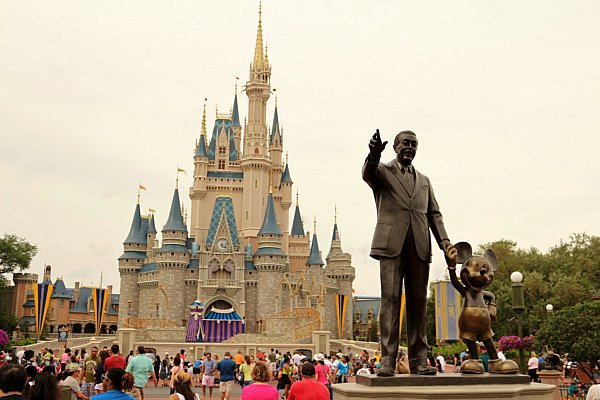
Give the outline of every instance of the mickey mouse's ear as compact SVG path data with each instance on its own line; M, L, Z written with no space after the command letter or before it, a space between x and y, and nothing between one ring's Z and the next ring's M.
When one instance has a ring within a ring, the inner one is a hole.
M463 264L466 260L472 256L472 248L470 244L466 242L460 242L453 245L456 249L458 254L457 255L457 263Z
M490 249L487 249L483 256L485 258L489 261L493 271L497 271L497 266L498 262L494 252Z

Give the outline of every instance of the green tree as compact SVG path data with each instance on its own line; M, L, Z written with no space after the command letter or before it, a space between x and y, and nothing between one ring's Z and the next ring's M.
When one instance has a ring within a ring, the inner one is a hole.
M374 320L375 321L372 321L371 327L369 333L369 338L367 338L368 341L377 343L379 340L378 329L379 331L378 321Z
M37 254L38 250L37 246L28 242L24 239L12 234L5 234L3 238L0 238L0 275L21 271L29 267L34 256Z
M563 308L548 314L546 319L542 322L536 333L540 342L546 344L551 348L558 349L561 353L568 352L575 360L582 361L588 361L593 363L600 359L600 320L598 317L600 314L600 301L587 301L570 307Z

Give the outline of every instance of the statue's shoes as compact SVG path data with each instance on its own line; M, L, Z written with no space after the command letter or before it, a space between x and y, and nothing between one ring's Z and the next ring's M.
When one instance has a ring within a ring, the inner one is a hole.
M489 360L489 372L496 374L519 374L519 368L517 364L512 360L507 360L503 361L499 359Z
M486 371L484 371L484 367L480 359L468 359L462 363L460 368L460 372L464 374L482 374Z
M394 376L394 369L390 367L386 366L384 366L377 372L377 376L382 377L390 377Z
M411 374L424 375L436 375L438 370L434 367L420 365L415 368L411 369Z

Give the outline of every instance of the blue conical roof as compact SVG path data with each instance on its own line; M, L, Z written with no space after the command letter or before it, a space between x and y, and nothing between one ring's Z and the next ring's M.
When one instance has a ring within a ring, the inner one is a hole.
M305 235L300 212L299 207L297 204L295 212L291 231L291 235L296 236L305 236Z
M311 247L310 255L306 262L307 267L308 266L315 265L323 266L324 265L319 248L319 247L316 234L313 234L313 237Z
M284 171L282 172L281 183L293 183L293 182L290 175L289 168L289 164L286 164L285 167Z
M234 102L232 114L232 125L236 127L241 127L239 119L239 114L237 96L237 92L234 98Z
M140 205L138 203L135 209L130 231L126 239L125 238L124 244L146 244L146 238L145 234L142 230L142 221L140 209Z
M163 228L163 231L180 231L187 232L187 229L184 223L182 214L181 213L181 208L179 196L178 189L175 189L170 210L170 213L167 221Z
M271 133L270 138L270 143L273 143L275 135L280 133L278 117L278 113L277 106L276 106L274 111L274 115ZM281 143L281 138L280 141Z
M204 134L200 134L200 139L197 146L195 156L198 157L208 157L208 156L205 143L205 138Z
M281 235L281 232L276 220L274 204L273 197L272 193L269 193L267 205L263 222L262 226L258 234L261 235L272 234L277 235Z
M340 239L337 223L335 223L333 228L332 241L339 241Z
M157 232L155 225L154 215L152 213L149 218L149 225L147 233L150 234L156 234Z

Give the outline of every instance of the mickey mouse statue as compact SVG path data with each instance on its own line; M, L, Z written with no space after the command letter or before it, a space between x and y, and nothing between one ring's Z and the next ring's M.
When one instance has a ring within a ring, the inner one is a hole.
M478 357L477 346L477 341L481 341L485 347L490 357L489 366L489 373L506 374L515 374L519 372L518 365L512 360L503 361L499 359L493 340L494 333L491 328L492 321L496 320L496 311L495 296L484 289L490 285L494 277L494 272L497 268L497 260L493 251L489 249L482 256L472 255L471 245L465 242L459 242L447 251L446 260L452 284L464 299L463 306L458 321L461 338L469 350L470 359L461 364L461 372L465 374L484 374L484 367ZM460 271L460 283L456 274L456 263L463 265Z

